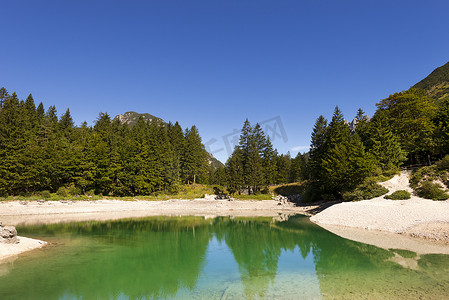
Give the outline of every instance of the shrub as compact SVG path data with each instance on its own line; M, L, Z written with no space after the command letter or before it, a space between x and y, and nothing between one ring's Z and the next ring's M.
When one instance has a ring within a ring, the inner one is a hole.
M404 190L399 190L394 192L390 195L386 195L384 198L386 199L395 200L405 200L410 199L411 195L408 191Z
M72 185L70 186L69 186L68 190L68 194L73 196L78 195L82 194L81 193L81 189L80 188L73 185Z
M344 201L355 201L366 200L374 198L379 197L387 193L388 193L388 189L380 185L376 182L374 178L367 178L364 183L356 187L354 190L345 192L342 196Z
M67 197L69 193L67 188L65 187L59 187L56 193L58 196L63 197Z
M449 155L446 155L444 158L436 163L437 169L440 171L445 171L449 170Z
M51 195L50 191L46 190L40 192L40 196L44 198L44 199L48 199L52 196Z
M356 189L355 190L346 192L342 194L344 202L345 201L358 201L366 199L364 197L363 191Z
M322 200L322 196L324 193L323 188L319 183L315 182L305 182L303 185L303 189L300 193L302 201L300 202L306 203L310 203ZM274 191L282 196L285 191L279 191L279 192L275 189Z
M441 189L440 185L437 184L430 181L426 181L421 184L421 185L417 190L418 197L419 196L423 198L435 200L445 200L449 198L449 196L445 191Z
M286 196L300 194L304 193L304 188L305 190L304 184L300 183L289 183L291 184L280 185L275 187L273 191L277 194L280 195Z
M435 166L427 166L421 168L414 172L413 173L410 179L410 184L413 188L417 188L419 184L422 180L434 180L436 175L435 168Z

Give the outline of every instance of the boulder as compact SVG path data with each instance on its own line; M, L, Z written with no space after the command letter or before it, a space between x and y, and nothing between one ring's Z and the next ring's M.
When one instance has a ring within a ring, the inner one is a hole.
M17 237L17 231L15 227L13 226L4 226L0 225L0 243L4 243L13 244L20 242L19 241Z

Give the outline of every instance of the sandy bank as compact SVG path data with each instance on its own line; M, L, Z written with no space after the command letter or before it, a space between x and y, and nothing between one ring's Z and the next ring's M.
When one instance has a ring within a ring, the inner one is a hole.
M421 253L442 253L449 254L449 201L434 201L413 196L408 200L387 200L382 197L356 202L349 202L336 204L313 216L311 220L324 228L341 236L350 239L384 248L399 248ZM390 190L389 194L397 190L405 190L412 192L409 183L409 173L404 172L381 184Z
M3 260L12 259L21 253L40 248L44 246L48 243L47 242L29 238L25 237L18 236L19 242L14 244L8 244L0 243L0 264Z
M136 217L156 216L160 215L175 216L193 215L210 216L272 216L270 217L287 216L301 213L305 213L309 210L318 206L296 207L291 202L280 206L278 201L271 200L257 201L234 201L196 199L194 200L141 201L97 200L99 201L66 201L26 202L16 201L0 203L0 220L5 224L10 225L65 222L75 221L102 220Z
M387 249L403 249L415 252L419 254L438 253L449 254L449 201L433 201L414 197L409 200L394 201L377 198L370 200L337 204L311 217L311 220L326 229L342 237L364 243Z

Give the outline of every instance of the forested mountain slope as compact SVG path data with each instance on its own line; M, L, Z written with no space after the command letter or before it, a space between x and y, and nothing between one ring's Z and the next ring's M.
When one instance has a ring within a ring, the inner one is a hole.
M425 78L412 87L425 90L429 94L427 95L439 101L449 96L449 62L444 65L435 69L434 71Z

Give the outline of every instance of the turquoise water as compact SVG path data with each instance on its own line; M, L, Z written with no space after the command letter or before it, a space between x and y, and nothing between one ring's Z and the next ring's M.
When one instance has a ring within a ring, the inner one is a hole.
M411 252L400 250L386 250L341 238L309 222L307 217L297 216L281 222L268 218L224 218L182 217L178 218L160 217L103 222L89 222L18 227L18 231L23 235L50 241L49 246L22 256L12 262L0 265L0 299L224 299L447 299L449 292L449 255L417 255ZM406 268L391 260L396 258L417 262L412 268Z

